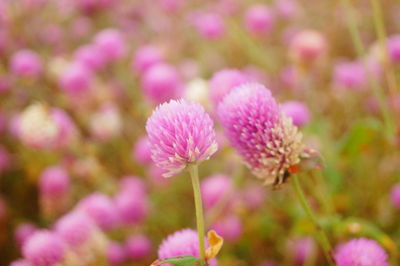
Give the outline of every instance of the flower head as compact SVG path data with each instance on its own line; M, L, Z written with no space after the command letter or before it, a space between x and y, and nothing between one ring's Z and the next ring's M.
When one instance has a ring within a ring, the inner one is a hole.
M28 77L33 78L37 77L41 74L43 66L40 57L34 52L30 50L21 50L14 54L11 59L11 65L10 67L12 72L16 75L22 77Z
M351 89L359 89L366 85L367 81L367 75L366 70L362 63L357 61L353 62L343 62L336 65L334 69L334 81L336 85L342 88Z
M232 145L239 153L243 158L246 164L256 176L264 180L264 184L268 185L271 184L278 185L283 183L285 174L290 167L299 163L302 150L302 135L292 123L291 119L284 116L279 106L271 94L271 92L262 85L257 83L249 83L239 87L226 96L219 106L218 110L218 114L226 135Z
M389 266L388 260L387 262L388 257L384 249L375 241L370 239L364 238L360 238L356 239L353 239L339 246L336 250L335 255L335 259L338 266Z
M310 115L309 111L307 107L304 103L296 101L287 101L281 105L282 110L287 117L292 119L293 124L296 126L302 126L306 124L310 121Z
M210 98L213 104L215 109L219 106L218 105L229 92L234 88L248 81L247 76L240 71L235 69L224 69L215 73L210 80L209 84L210 90Z
M271 30L274 20L273 15L271 11L268 7L268 6L261 4L251 6L246 12L245 17L245 23L248 30L249 31L255 34L260 35L266 33L267 33Z
M22 251L25 258L35 266L50 266L55 265L63 261L65 254L65 246L62 240L55 234L49 231L45 230L40 230L33 234L26 242L23 246L23 250Z
M152 159L159 167L168 171L164 176L169 177L179 173L189 164L194 163L199 163L207 159L217 151L217 144L212 120L205 112L202 106L196 103L183 100L172 100L169 102L161 105L156 109L148 120L146 126L147 133L149 137L150 149L152 153Z
M204 207L207 209L210 209L217 205L220 201L226 198L230 199L232 195L234 190L233 184L231 178L225 175L221 174L215 174L203 180L201 184L201 192L204 203Z
M40 177L40 181L39 185L41 194L41 196L50 198L55 199L65 196L69 189L70 183L68 174L62 167L58 166L53 166L45 169L42 173Z
M147 236L143 235L135 235L128 238L125 244L125 248L127 256L133 260L139 260L144 258L150 254L151 252L152 247L151 242Z
M141 83L142 89L145 96L150 102L154 104L158 104L162 103L171 99L175 99L181 96L182 92L182 82L179 75L177 70L172 66L168 64L164 63L157 63L150 67L143 75Z
M199 258L200 256L198 241L198 236L196 231L191 229L183 229L172 234L167 237L161 244L158 250L158 255L159 259L163 259L176 256L185 255L191 255ZM210 261L210 265L216 265L214 259ZM169 263L165 265L170 265Z

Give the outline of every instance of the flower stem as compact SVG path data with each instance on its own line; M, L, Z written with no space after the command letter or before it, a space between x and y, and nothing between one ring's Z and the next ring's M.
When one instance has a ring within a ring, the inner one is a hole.
M368 69L366 60L363 58L365 54L365 49L361 39L361 37L356 20L355 21L356 15L354 10L350 3L350 0L342 0L346 13L347 20L347 24L350 34L352 40L354 45L357 56L362 60L365 68L367 72L367 77L368 81L377 100L382 113L382 114L386 128L385 132L390 140L392 140L395 133L395 128L393 119L389 110L386 103L386 98L384 93L381 87L375 77L369 72L372 72ZM382 35L382 27L378 26L379 34ZM376 14L374 17L376 18Z
M292 178L293 181L292 181L295 191L300 202L302 207L313 224L316 229L316 237L322 248L329 263L329 265L335 265L331 253L332 255L332 249L328 239L323 229L319 224L316 217L308 203L298 180L298 176L293 174Z
M204 234L205 236L204 229L204 222L203 211L202 200L200 191L200 187L198 171L198 166L195 164L189 166L189 169L193 187L195 206L196 211L196 215L197 229L199 241L199 249L201 258L205 260L205 251Z

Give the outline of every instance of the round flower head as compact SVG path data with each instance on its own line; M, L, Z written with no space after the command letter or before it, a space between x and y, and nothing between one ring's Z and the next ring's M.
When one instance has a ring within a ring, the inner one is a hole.
M182 82L177 71L173 66L163 63L157 63L148 69L144 74L141 84L142 89L145 96L152 104L158 104L162 103L171 99L175 99L180 97L182 93Z
M102 106L98 111L93 114L90 120L90 130L92 134L95 138L99 140L104 141L108 140L119 135L122 130L123 122L119 110L114 104L108 103Z
M22 259L21 259L11 262L9 266L32 266L32 262L31 264L29 261Z
M215 174L203 180L201 184L201 192L204 203L204 207L207 209L211 209L216 205L223 199L227 198L229 199L232 195L234 189L231 178L225 175L221 174Z
M242 198L243 202L246 207L251 210L254 211L262 207L266 199L266 194L265 189L264 189L258 185L254 184L250 184L241 192L243 193Z
M196 231L191 229L184 229L174 233L170 235L165 239L163 241L160 246L158 250L158 258L161 259L183 255L191 255L199 258L200 256L198 242L198 236ZM216 265L215 259L210 261L210 265ZM206 246L208 244L206 240ZM172 265L170 264L164 264L167 265Z
M62 240L55 234L49 231L45 230L40 230L33 234L26 242L23 247L22 252L25 258L31 263L35 266L52 266L62 262L64 258L65 246Z
M120 191L115 197L114 200L115 207L118 214L121 222L128 225L133 224L137 224L143 221L147 216L149 212L149 203L146 195L141 193L133 193L137 190L130 190L129 189Z
M394 35L390 37L387 42L388 48L388 52L391 60L395 63L399 63L400 61L400 35Z
M290 255L293 261L294 265L302 265L306 264L308 260L312 257L316 255L316 247L315 243L313 239L309 237L304 237L300 238L297 238L288 243L288 247Z
M38 103L28 106L19 117L16 127L18 137L19 137L24 144L33 148L42 149L51 149L64 148L72 141L75 134L75 127L67 114L63 110L55 108L49 108L43 104Z
M105 29L97 34L95 37L94 43L103 54L106 61L111 62L115 61L121 58L125 54L126 50L126 46L124 38L120 31L116 29Z
M334 81L336 85L342 88L353 89L359 89L366 85L367 80L367 76L365 68L361 62L344 62L336 65L334 69Z
M136 235L129 238L128 238L125 244L125 248L127 256L131 259L134 260L139 260L145 258L150 255L152 246L150 241L149 238L143 235Z
M93 236L96 229L95 225L91 219L87 215L80 212L71 212L62 217L56 222L55 226L55 230L58 236L60 236L70 247L74 248L78 248L83 245L89 242Z
M237 240L242 234L243 228L241 220L235 215L229 215L220 219L210 227L214 230L227 241L233 242Z
M12 72L16 75L23 77L35 78L39 76L41 74L42 70L42 64L41 60L38 55L34 52L29 50L22 50L15 53L11 59L11 65L10 67Z
M248 81L246 76L238 70L234 69L225 69L219 71L215 73L210 80L209 84L210 90L210 98L213 104L215 109L219 106L218 105L223 99L231 90L237 86L242 84Z
M119 265L123 263L125 261L126 257L126 252L125 248L121 244L114 242L112 243L110 243L107 248L106 254L108 262L111 265Z
M324 54L327 48L326 40L319 32L312 30L305 30L296 34L291 41L290 46L290 54L292 58L296 61L305 62L311 62L316 60Z
M119 186L120 191L128 192L137 195L146 195L147 191L147 189L146 185L143 181L143 179L137 176L127 175L120 179Z
M18 246L23 247L23 246L25 243L37 230L36 226L32 225L34 224L27 223L23 223L17 227L14 233L15 240L18 245Z
M295 17L299 12L299 9L297 1L289 0L279 0L275 1L275 9L278 14L283 17L288 19L291 18Z
M287 117L292 119L293 124L296 126L302 126L310 122L310 114L308 109L306 105L300 102L296 101L287 101L281 105L281 108L283 112Z
M97 46L93 45L84 45L76 50L75 55L74 53L74 58L77 62L94 71L101 69L104 65L104 60L102 52L98 48Z
M62 73L59 81L59 85L63 91L72 97L81 97L87 94L90 90L91 85L92 75L91 71L85 66L81 63L76 62L69 65Z
M63 197L67 194L69 189L70 183L68 174L62 167L58 166L53 166L45 169L42 173L40 177L39 185L41 196L56 199Z
M290 167L299 163L302 150L302 136L290 120L284 116L274 98L272 97L271 92L262 85L257 83L249 83L239 87L226 96L219 106L218 111L218 115L227 137L232 145L239 153L243 158L245 163L256 176L264 180L264 184L269 185L279 185L285 181L284 176Z
M143 46L139 48L138 49L135 53L135 54L132 60L132 69L137 72L139 73L143 73L147 70L152 66L162 61L164 56L161 50L157 47L148 45L149 46Z
M76 209L81 210L93 220L101 229L106 230L112 229L116 224L118 219L114 204L111 199L107 196L103 194L99 193L94 193L81 200Z
M271 30L273 22L273 16L271 11L268 7L268 6L260 4L259 4L251 6L246 12L245 17L245 23L248 31L255 34L262 34L267 33Z
M195 14L194 22L194 26L195 26L197 30L204 38L212 40L220 38L224 33L225 31L225 27L224 22L221 16L215 13L197 13L199 14Z
M137 141L134 146L132 153L132 156L135 161L142 164L147 164L151 162L151 155L148 138L149 137L145 136L137 140Z
M396 208L400 209L400 184L397 184L392 188L391 193L391 199L392 203Z
M336 249L334 257L336 262L338 266L389 266L388 257L384 249L375 241L370 239L362 238L353 239L341 245Z
M170 177L179 173L189 164L194 163L199 163L206 160L217 151L217 145L213 122L202 106L196 103L183 100L171 100L170 102L160 105L153 113L151 117L147 120L146 127L153 159L157 166L168 171L164 176Z

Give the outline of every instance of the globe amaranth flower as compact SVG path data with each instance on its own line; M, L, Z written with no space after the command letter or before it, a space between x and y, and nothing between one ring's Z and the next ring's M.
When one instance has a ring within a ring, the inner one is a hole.
M19 117L16 127L18 137L20 138L23 143L32 148L43 149L60 149L68 146L73 141L76 134L76 128L69 116L62 110L57 108L48 108L46 105L39 103L28 106Z
M190 229L184 229L174 233L170 235L165 239L163 241L159 247L158 252L158 259L163 259L183 255L191 255L199 258L200 256L198 238L197 231ZM217 265L215 259L209 260L209 265ZM208 244L206 240L206 247ZM164 264L167 265L172 265L170 264Z
M294 125L299 127L309 123L310 119L310 113L307 106L303 103L298 101L287 101L281 105L282 110L287 117L291 118Z
M65 256L65 245L62 239L55 234L49 231L45 230L40 230L33 234L26 242L23 246L22 252L26 260L27 260L35 266L51 266L60 263L64 260Z
M169 171L163 175L167 178L177 174L186 168L187 164L192 164L199 163L207 159L216 152L218 146L216 140L215 132L213 128L213 122L202 106L196 103L183 100L172 100L169 102L161 105L156 109L148 120L146 126L146 130L149 137L150 149L152 153L152 158L158 167Z
M126 240L125 247L127 257L133 260L140 260L149 256L152 250L152 245L150 240L147 236L143 235L134 235L130 237Z
M220 104L218 110L218 115L227 137L232 145L242 157L245 163L256 176L264 180L264 184L277 186L284 182L287 173L290 167L300 162L300 155L303 149L302 139L302 135L293 124L290 118L287 118L283 113L268 89L262 85L257 83L248 83L238 87L228 94Z
M248 78L241 71L234 69L224 69L214 73L209 82L210 92L210 98L215 109L217 109L218 105L229 92L231 92L235 87L247 82L248 82Z
M336 249L335 254L335 260L338 266L389 266L388 257L384 249L375 241L370 239L364 238L359 238L357 239L353 239L341 245Z

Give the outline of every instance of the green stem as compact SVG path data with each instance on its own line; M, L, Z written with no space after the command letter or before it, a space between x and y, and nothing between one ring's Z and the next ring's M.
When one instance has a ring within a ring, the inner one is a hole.
M363 57L365 54L365 49L362 43L361 38L355 18L356 18L355 13L351 5L349 0L341 0L346 10L347 24L358 58L362 59L368 75L367 74L368 81L377 100L382 113L386 128L385 132L391 141L395 133L395 129L393 119L387 106L386 102L386 98L383 92L381 87L378 83L376 79L370 72ZM381 32L381 26L379 32Z
M298 180L298 176L294 175L292 177L292 182L296 193L302 207L313 224L316 230L316 237L322 248L329 263L329 265L335 265L331 253L332 255L332 249L328 239L323 229L318 222L318 221L307 201L303 191Z
M205 235L204 230L204 223L203 210L201 194L200 187L198 171L198 166L195 164L189 166L189 169L193 187L195 206L196 212L197 232L198 230L199 246L200 254L201 258L205 260L205 246L204 239Z

